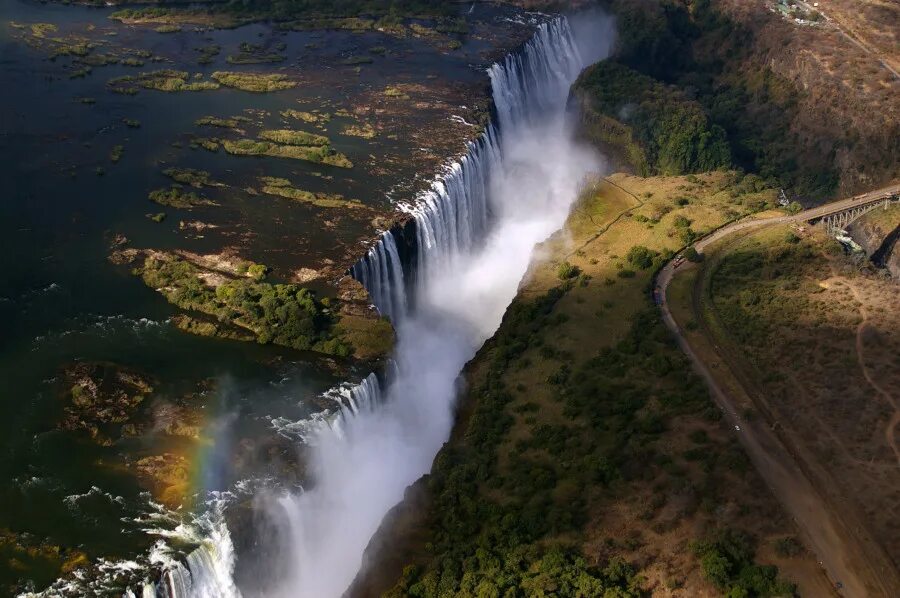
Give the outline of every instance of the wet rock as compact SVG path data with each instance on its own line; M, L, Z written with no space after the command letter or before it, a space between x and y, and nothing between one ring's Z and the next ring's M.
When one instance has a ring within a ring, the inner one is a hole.
M182 455L168 452L158 455L154 455L142 458L135 463L135 467L139 480L143 486L148 487L153 495L164 504L173 508L184 504L190 486L190 462Z
M30 534L17 532L7 529L0 529L0 565L9 573L0 580L0 594L12 596L21 594L27 590L30 583L46 585L61 574L66 574L89 565L88 557L83 551L73 548L68 548L49 543ZM19 574L23 574L22 578L16 582L11 581ZM24 581L27 573L28 582Z
M133 421L141 404L153 390L151 380L138 372L116 364L99 362L93 363L87 362L68 366L63 370L64 389L61 397L65 404L62 418L58 425L61 429L86 432L95 443L108 446L123 436L138 433L138 424Z
M317 279L321 277L321 275L317 270L310 268L301 268L295 271L292 281L299 284L303 284Z

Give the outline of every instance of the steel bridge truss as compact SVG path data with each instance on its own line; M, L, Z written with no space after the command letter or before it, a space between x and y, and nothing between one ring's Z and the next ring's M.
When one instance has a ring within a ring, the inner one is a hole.
M830 214L815 220L814 223L820 223L824 225L829 234L834 235L846 229L852 223L864 215L880 207L887 209L891 202L900 200L900 196L888 196L872 200L863 204L852 206L844 210Z

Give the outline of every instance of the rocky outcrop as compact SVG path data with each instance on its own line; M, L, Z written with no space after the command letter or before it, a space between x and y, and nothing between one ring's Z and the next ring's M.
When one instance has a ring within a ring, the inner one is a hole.
M895 279L900 279L900 223L900 207L895 205L885 210L879 208L862 217L849 227L848 232L853 240L861 246L875 265L887 269Z

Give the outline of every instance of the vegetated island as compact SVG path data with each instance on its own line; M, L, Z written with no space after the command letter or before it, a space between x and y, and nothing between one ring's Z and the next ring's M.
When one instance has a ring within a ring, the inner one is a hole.
M295 188L288 179L275 177L261 177L260 180L262 184L261 191L267 194L274 195L324 208L339 208L366 209L365 205L357 200L349 200L338 194L316 193Z
M255 140L246 138L234 140L221 138L220 142L227 153L240 156L265 156L303 160L343 168L352 168L353 164L345 155L335 150L330 144L330 140L326 137L293 130L273 130L260 132L259 139Z
M375 362L387 356L393 345L393 330L389 322L373 313L366 304L366 293L355 280L345 279L339 286L339 296L319 298L315 292L296 284L272 283L265 281L268 269L263 265L223 256L202 256L186 252L164 252L153 250L124 249L112 253L111 260L118 264L135 264L133 271L147 286L156 290L170 302L184 311L174 319L174 324L184 331L200 335L286 346L295 349Z

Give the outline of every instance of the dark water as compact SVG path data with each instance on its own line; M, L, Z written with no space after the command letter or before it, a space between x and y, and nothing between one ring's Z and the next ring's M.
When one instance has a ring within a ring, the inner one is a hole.
M451 53L419 38L396 39L378 33L280 32L265 24L229 30L159 34L148 28L124 26L107 18L110 10L2 0L0 38L0 309L0 531L9 530L26 545L76 547L92 558L126 558L146 550L156 539L145 532L149 496L126 463L167 450L175 440L148 435L104 447L79 434L57 429L62 409L62 368L75 362L111 362L137 370L155 382L150 404L204 391L195 399L206 427L192 492L229 488L236 476L229 461L241 440L271 433L271 418L301 419L316 409L315 397L347 376L365 376L310 356L269 346L201 338L179 332L168 320L178 312L125 268L107 262L113 235L125 235L131 247L215 253L229 247L242 257L274 267L274 279L288 279L297 268L344 267L377 232L372 216L394 214L393 200L410 201L417 184L435 174L410 157L447 155L462 148L463 135L449 142L436 133L424 148L425 131L451 116L445 108L486 84L483 68L499 42L477 35L467 36L462 49ZM253 137L260 128L296 128L324 134L357 165L349 170L284 159L239 157L189 148L191 136L222 137L222 131L194 126L195 119L205 116L251 116L246 136ZM135 97L108 92L107 79L169 67L207 76L217 69L284 73L301 80L297 88L263 95L228 89L170 93L142 89ZM103 44L93 54L142 49L164 58L140 68L112 65L97 67L86 78L68 78L77 67L69 56L50 60L45 42L30 35L28 24L52 23L59 29L46 37L82 36ZM160 171L173 166L206 170L226 187L201 190L219 205L187 211L160 207L148 201L147 192L172 183ZM362 201L375 210L360 215L337 213L275 197L244 191L262 176L285 177L298 188L339 194ZM373 107L361 121L376 124L380 134L372 141L339 134L356 119L335 117L320 130L279 117L279 110L353 110L361 105ZM400 114L378 108L385 101L380 90L400 82L433 87L432 107ZM242 43L285 44L283 63L239 66L224 62ZM53 572L17 568L10 562L0 562L0 591L34 578L39 589ZM214 44L223 48L212 64L199 66L195 48ZM199 221L217 226L201 232L179 229L179 222ZM356 68L340 64L346 57L368 55L374 62ZM125 146L122 159L114 164L107 157L115 145ZM145 215L164 210L169 217L160 224ZM127 128L122 119L139 119L141 128ZM388 48L385 56L369 53L374 45ZM500 15L486 12L485 20L499 23Z

